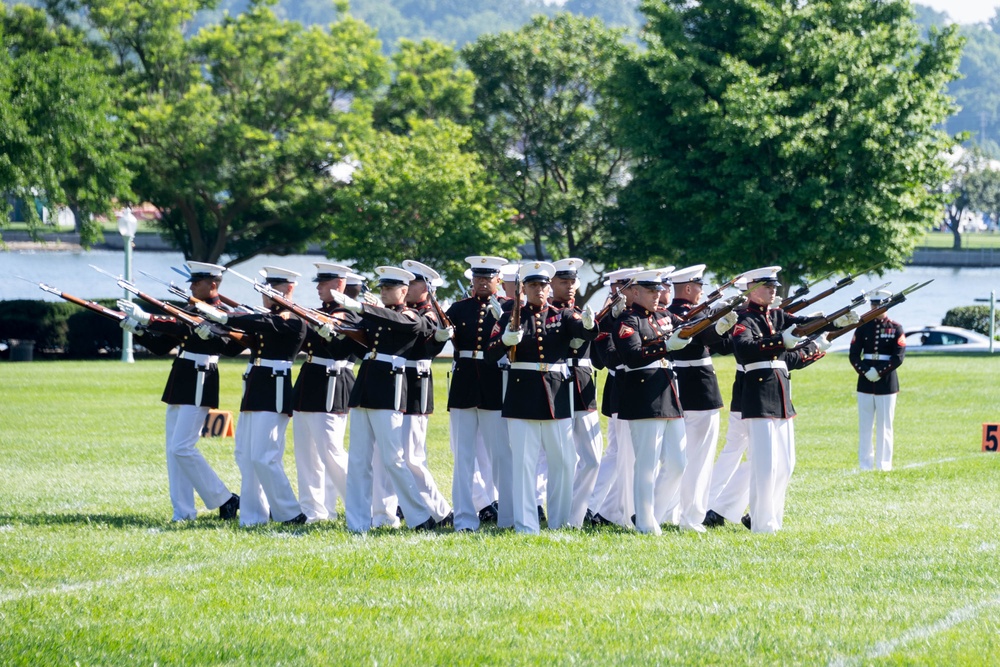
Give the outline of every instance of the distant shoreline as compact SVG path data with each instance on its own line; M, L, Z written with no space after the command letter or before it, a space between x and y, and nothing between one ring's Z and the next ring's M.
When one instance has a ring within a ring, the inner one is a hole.
M908 264L912 266L985 268L1000 267L1000 248L977 248L956 250L941 248L917 247ZM38 240L33 240L28 232L19 230L0 231L2 241L0 252L83 252L79 234L71 232L41 234ZM136 235L134 249L139 252L178 252L156 232L144 232ZM125 247L121 236L107 234L104 241L91 247L98 250L121 251ZM299 254L325 256L323 248L318 244L311 244L305 252Z

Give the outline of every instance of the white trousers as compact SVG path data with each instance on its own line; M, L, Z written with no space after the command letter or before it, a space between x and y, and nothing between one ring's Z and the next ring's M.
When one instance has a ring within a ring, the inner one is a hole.
M698 531L704 531L703 522L709 506L709 495L720 424L719 409L702 411L684 411L684 420L686 443L685 451L687 461L682 477L678 493L668 508L661 523L674 523L682 527Z
M428 420L428 415L404 415L402 427L403 433L403 454L404 460L413 477L418 491L432 518L437 522L443 520L451 511L451 507L439 490L427 465L426 456L426 439ZM374 478L373 505L373 525L377 525L378 517L374 510L383 508L394 517L398 499L391 481L378 457L373 460Z
M730 412L728 420L727 439L713 467L709 495L708 508L732 522L740 521L749 504L750 472L749 462L743 461L743 456L749 447L748 422L742 419L740 412Z
M635 455L634 482L635 527L639 532L657 535L661 534L659 517L665 514L671 501L679 489L686 462L684 424L682 419L643 419L628 421Z
M168 405L166 412L166 458L170 499L172 504L174 521L196 519L194 494L196 490L207 509L216 509L233 495L198 450L197 445L209 408L190 405Z
M538 506L544 506L546 498L546 492L548 473L548 463L544 448L539 451L537 471L536 469L536 501Z
M594 487L587 505L593 513L599 513L600 509L604 504L615 478L617 467L618 448L617 427L618 420L615 414L608 418L608 443L600 462Z
M493 482L492 464L481 433L477 433L475 462L473 480L473 504L477 512L497 501L498 497L497 490ZM453 449L453 461L455 453Z
M635 512L634 504L633 477L635 465L635 454L632 443L632 438L629 421L616 419L615 430L618 446L613 477L606 497L599 509L599 513L606 519L623 527L633 527L631 517Z
M452 500L454 506L456 530L468 529L477 530L479 526L478 512L474 498L477 435L481 435L490 459L493 486L497 489L498 503L498 527L505 528L514 526L513 493L513 477L511 451L508 441L507 424L500 411L473 409L453 409L449 410L451 447L454 457Z
M256 411L240 412L235 434L235 459L241 473L240 524L246 526L266 523L270 517L279 522L290 520L302 512L285 472L283 462L285 438L289 417L282 413Z
M888 471L892 469L893 444L893 424L896 401L896 394L879 395L862 393L857 393L859 421L859 446L858 453L860 468L864 470L873 470ZM874 450L873 447L873 428L874 430Z
M782 526L787 489L795 464L794 428L792 419L755 418L748 420L749 446L749 461L751 474L749 499L752 533L776 533Z
M570 526L581 528L598 477L603 449L603 438L600 427L600 414L596 411L582 411L575 413L571 422L572 426L571 436L576 450L576 466L574 474L572 508L570 518Z
M573 473L576 462L575 446L567 437L571 427L568 419L542 420L507 419L513 466L514 527L517 532L538 534L540 528L537 511L536 488L539 451L544 447L548 462L547 509L547 522L550 529L562 528L568 525L571 511L573 486Z
M348 419L347 414L335 414L324 412L297 412L293 413L292 424L300 506L308 521L312 522L337 518L336 502L338 497L346 498L346 485L348 456L344 448L344 440Z
M348 470L345 509L348 529L354 532L367 532L372 525L373 471L373 458L378 455L395 490L408 524L411 528L426 522L430 515L419 494L412 474L403 459L402 425L403 415L400 411L351 408L350 446L348 452Z

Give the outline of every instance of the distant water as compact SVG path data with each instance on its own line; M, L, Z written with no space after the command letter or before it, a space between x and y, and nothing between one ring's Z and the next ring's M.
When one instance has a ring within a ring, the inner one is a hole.
M891 282L889 289L896 292L911 284L934 280L930 285L910 296L907 301L891 310L892 317L909 329L940 323L946 312L952 307L977 304L976 299L989 299L991 289L1000 293L1000 268L950 268L911 267L882 276L860 278L855 284L816 304L815 309L834 310L862 291L869 290L884 282ZM55 296L13 276L19 275L36 282L44 282L63 291L89 299L119 297L123 293L111 279L96 272L87 265L93 264L117 275L123 271L124 257L123 252L93 250L77 252L0 252L0 300L27 299L58 300ZM139 269L183 286L183 278L170 268L183 266L183 255L170 252L136 252L133 256L133 280L145 291L162 298L169 296L166 288L139 273ZM315 273L314 263L324 258L316 255L293 255L289 256L259 256L232 268L252 278L264 265L277 265L303 273L303 282L298 286L297 299L308 306L319 306L319 300L310 280ZM244 303L260 303L260 297L249 284L231 276L225 279L222 292ZM605 298L606 288L595 294L591 302L596 308ZM835 277L813 288L811 293L817 293L836 282Z

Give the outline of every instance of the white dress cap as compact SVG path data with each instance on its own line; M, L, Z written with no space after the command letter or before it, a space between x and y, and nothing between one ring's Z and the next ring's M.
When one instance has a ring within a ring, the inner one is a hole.
M317 274L313 281L317 283L340 278L346 278L351 272L349 267L339 264L324 262L318 262L314 264L317 269Z
M619 269L606 274L605 286L619 282L627 282L636 273L643 270L643 267L635 267Z
M662 282L666 285L670 285L671 281L671 276L675 269L676 268L672 265L656 269L658 271L662 274Z
M207 278L220 278L226 269L222 265L191 261L185 262L189 272L188 282L192 283Z
M508 263L508 260L500 257L490 256L470 256L464 260L470 264L472 275L492 277L498 274L502 266Z
M706 265L704 264L698 264L692 266L673 271L669 276L669 280L674 284L681 283L692 282L704 284L703 275Z
M359 286L368 281L364 276L353 272L349 272L346 276L346 285L351 286Z
M269 284L292 283L297 283L296 279L302 274L291 270L273 266L264 266L261 271L265 279Z
M654 269L636 272L631 277L635 285L652 289L656 291L664 291L663 281L665 275L669 275L660 269Z
M375 270L379 285L388 284L398 284L407 285L415 279L415 275L409 271L398 267L388 266L378 266Z
M887 300L892 296L892 292L884 289L880 289L873 294L870 298L871 303L874 304L880 303Z
M556 272L555 275L562 278L576 278L579 271L583 264L582 260L578 258L567 258L552 262Z
M542 282L549 283L555 274L555 268L553 264L545 261L532 261L522 265L519 272L522 282L526 283L531 282Z
M518 264L509 263L500 267L499 271L502 282L512 282L516 279L518 270ZM471 278L471 269L468 272Z
M758 282L771 282L776 283L780 286L778 282L777 275L781 268L780 266L770 266L754 269L746 272L742 274L740 281L748 287L751 283Z
M402 267L414 274L416 280L422 280L430 285L437 287L443 285L443 281L439 273L427 265L417 261L407 259L402 262Z

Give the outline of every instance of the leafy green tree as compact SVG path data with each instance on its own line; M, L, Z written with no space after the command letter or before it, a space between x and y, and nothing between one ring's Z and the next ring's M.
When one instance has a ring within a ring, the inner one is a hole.
M448 118L460 124L467 124L470 118L474 89L474 76L468 69L460 68L458 53L451 47L432 40L417 42L401 39L398 51L392 56L393 80L385 94L376 102L374 112L375 127L389 130L402 134L410 131L409 121L413 119L427 119Z
M376 39L370 28L347 16L325 29L279 20L265 2L251 2L248 11L204 29L188 41L183 39L183 26L201 4L195 0L160 0L143 4L144 13L136 16L133 4L119 0L90 0L88 16L119 56L119 66L133 84L133 96L123 116L133 135L140 166L134 185L137 197L155 204L163 213L160 226L189 259L215 262L225 253L232 264L261 253L282 254L303 251L310 240L329 233L335 192L345 184L333 176L338 166L352 155L370 134L372 98L388 73Z
M628 153L612 140L614 104L603 92L604 83L630 49L621 40L622 30L611 30L598 20L561 13L552 18L540 16L518 31L483 36L463 49L463 57L477 78L474 108L474 143L506 204L518 210L520 225L530 240L535 257L577 256L595 263L607 259L604 248L610 222L608 215L624 182ZM583 303L597 286L596 282L581 289L579 302Z
M981 149L988 142L996 143L1000 138L1000 35L980 25L961 27L961 33L966 40L961 59L960 67L963 77L950 84L949 91L954 97L960 108L946 123L951 132L966 131Z
M988 214L995 223L1000 221L1000 171L994 165L986 164L981 168L966 175L964 185L968 197L969 207L972 211Z
M624 63L616 80L621 139L635 154L633 179L621 197L624 224L617 243L622 255L642 262L654 258L682 265L703 262L725 276L760 265L782 264L786 285L802 278L832 271L860 271L882 261L884 269L901 266L924 230L938 220L945 197L938 186L948 177L943 155L953 141L936 128L952 109L944 88L956 75L961 42L954 29L930 32L927 41L920 41L908 0L824 0L802 3L779 0L706 0L692 5L679 0L645 0L647 50Z
M110 214L116 197L128 196L130 175L122 130L114 119L118 94L117 82L106 74L106 61L89 46L79 32L68 27L50 25L44 12L24 6L8 9L0 5L0 31L4 47L0 52L0 190L30 199L36 194L53 206L64 205L73 208L83 243L88 245L101 235L90 215ZM29 222L37 229L38 221L32 206L28 206ZM8 209L0 205L0 223L7 221Z
M448 120L433 121L412 119L408 134L381 132L359 151L360 167L352 173L352 185L337 192L336 228L327 245L327 253L333 257L351 258L360 270L382 264L397 264L407 258L423 261L439 270L449 283L449 291L455 296L465 268L464 257L478 253L515 257L519 236L511 220L514 212L496 205L497 197L476 155L463 149L469 138L469 130Z

